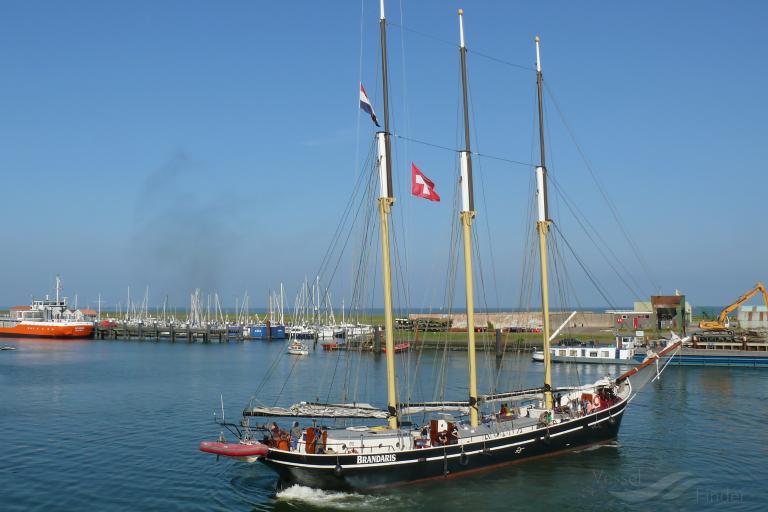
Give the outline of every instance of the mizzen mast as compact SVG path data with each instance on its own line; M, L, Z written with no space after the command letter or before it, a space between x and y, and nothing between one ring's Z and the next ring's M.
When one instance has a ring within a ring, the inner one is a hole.
M389 224L391 209L395 199L392 193L391 148L389 122L387 49L386 36L386 21L384 7L384 0L380 0L380 29L384 116L384 131L376 132L380 191L378 202L379 206L382 261L382 271L384 296L386 361L387 373L387 403L389 415L388 419L389 427L394 429L398 426L396 384L394 351L394 328L391 277L390 244Z
M466 67L466 55L467 51L464 40L463 9L459 9L460 53L462 84L465 143L465 149L459 152L460 158L462 210L460 214L463 230L463 245L464 253L467 320L470 421L472 427L478 426L477 383L477 367L476 362L473 285L471 224L476 214L474 207L469 119L468 91Z
M553 406L551 373L550 328L549 307L547 237L551 221L548 214L547 187L547 170L546 170L542 92L543 80L540 56L540 36L535 36L536 54L537 90L539 131L540 163L536 168L536 184L537 206L538 213L536 225L539 239L540 269L543 324L542 328L544 361L544 389L545 407L550 410Z

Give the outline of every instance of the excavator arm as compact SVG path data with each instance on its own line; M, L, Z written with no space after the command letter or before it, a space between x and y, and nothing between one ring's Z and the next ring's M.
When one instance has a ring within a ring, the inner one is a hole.
M704 329L723 330L728 328L729 324L729 320L728 315L759 292L762 294L765 304L768 308L768 291L762 282L758 282L753 288L740 297L734 302L723 309L720 313L716 321L702 321L699 323L699 327Z

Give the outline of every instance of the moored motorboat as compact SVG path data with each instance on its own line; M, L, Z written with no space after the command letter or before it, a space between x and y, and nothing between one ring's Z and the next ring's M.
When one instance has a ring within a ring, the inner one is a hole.
M635 357L635 337L617 335L614 345L599 345L592 342L579 342L575 340L571 342L564 342L550 347L550 357L552 362L569 363L614 364L634 365L639 363ZM539 362L544 362L544 350L535 350L532 354L532 360Z
M56 280L56 299L50 299L47 295L45 299L33 299L30 306L18 306L11 308L11 316L5 317L0 317L0 336L23 338L83 338L92 336L94 328L94 322L84 320L79 311L71 311L67 303L67 298L61 296L61 281L57 275Z
M289 346L287 353L293 355L309 355L309 348L298 340L293 340Z

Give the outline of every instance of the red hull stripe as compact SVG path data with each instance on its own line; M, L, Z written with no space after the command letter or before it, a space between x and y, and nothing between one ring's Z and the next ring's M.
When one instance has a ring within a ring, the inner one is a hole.
M80 337L90 337L93 333L93 326L88 324L84 325L31 325L22 323L12 327L0 328L0 336L35 337L57 338Z

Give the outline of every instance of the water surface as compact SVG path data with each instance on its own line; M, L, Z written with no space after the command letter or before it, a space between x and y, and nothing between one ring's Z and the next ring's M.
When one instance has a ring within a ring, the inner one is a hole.
M2 340L19 350L0 352L0 425L4 440L0 456L0 507L4 510L342 510L542 510L765 510L768 505L768 431L765 427L768 374L758 369L669 367L661 382L650 385L628 408L617 443L559 457L551 457L469 477L406 487L373 496L318 491L297 486L276 494L274 474L262 465L220 460L197 451L198 441L217 437L219 430L212 420L223 394L226 414L234 420L256 390L264 403L336 398L346 391L346 399L383 403L384 360L370 355L315 352L303 358L284 356L285 345L275 342L212 344L123 341L36 341ZM400 393L424 399L438 398L442 388L447 399L465 396L466 352L428 352L400 357ZM498 377L493 360L481 355L480 370L481 389L489 389L494 381L501 388L538 384L541 370L526 354L508 356ZM564 385L591 381L617 368L597 365L554 365L554 382ZM416 375L402 368L419 368ZM444 374L448 385L439 385Z

